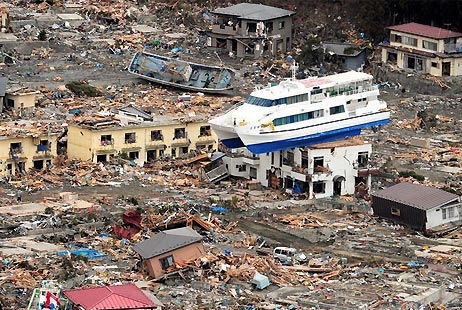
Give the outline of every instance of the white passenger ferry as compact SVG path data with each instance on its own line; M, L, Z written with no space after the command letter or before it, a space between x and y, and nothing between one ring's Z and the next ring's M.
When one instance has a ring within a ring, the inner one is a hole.
M222 143L229 148L246 147L253 153L257 154L310 145L339 139L360 134L362 128L379 126L390 122L390 112L385 101L378 99L379 91L377 86L373 84L373 77L366 73L352 71L324 77L312 77L301 80L291 79L282 81L279 85L256 90L250 95L244 103L211 120L210 124Z

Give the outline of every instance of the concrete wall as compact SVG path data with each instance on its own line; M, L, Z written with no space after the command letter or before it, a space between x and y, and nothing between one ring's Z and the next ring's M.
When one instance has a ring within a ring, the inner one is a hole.
M429 229L440 225L445 224L452 222L458 221L461 219L462 215L460 212L462 211L462 206L460 205L454 205L452 206L448 206L439 208L435 208L427 211L426 214L427 218L426 229ZM449 213L448 208L453 208L454 216L452 217L448 217ZM443 219L443 209L446 209L446 219Z
M198 148L203 148L210 151L216 149L218 138L212 129L209 136L200 137L200 126L208 126L209 124L205 122L198 122L194 123L165 125L152 125L147 124L142 127L119 127L107 129L92 130L81 128L73 124L69 125L68 134L68 157L83 160L89 160L93 162L97 162L97 155L109 154L116 155L123 153L138 152L138 159L134 161L142 166L147 160L147 150L153 150L156 154L156 158L162 156L177 156L181 155L181 147L188 147L188 152ZM163 141L151 141L151 130L161 130L163 137ZM174 139L174 133L176 128L184 128L187 135L185 139ZM102 145L100 137L104 135L111 135L113 143L111 144ZM126 143L125 138L125 133L135 133L136 141L132 143Z
M167 252L161 255L157 256L145 261L147 267L150 275L154 278L158 278L162 276L165 272L160 262L160 259L170 256L173 256L174 263L179 263L198 258L205 254L204 246L201 242L197 242L175 250Z
M34 166L34 161L42 161L44 169L46 166L46 160L52 160L57 154L57 135L46 136L48 135L42 135L36 138L28 137L20 137L4 139L0 139L0 176L3 177L10 175L16 175L17 173L16 168L21 165L18 163L23 163L26 171ZM37 150L37 146L41 140L47 140L51 142L51 149L46 152ZM10 153L10 148L12 143L21 143L21 148L19 152L14 152L15 156ZM7 169L11 167L11 171Z
M6 94L5 99L5 105L8 101L9 100L13 100L14 104L13 109L17 110L18 111L22 109L30 109L35 107L36 98L36 94L17 94L19 95Z

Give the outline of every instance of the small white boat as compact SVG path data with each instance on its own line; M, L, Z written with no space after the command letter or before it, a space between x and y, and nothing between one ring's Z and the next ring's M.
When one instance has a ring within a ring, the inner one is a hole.
M373 77L366 73L351 71L324 77L313 77L302 80L290 79L283 81L278 85L256 90L248 97L245 103L209 121L222 143L229 148L233 148L245 146L253 153L258 154L322 143L360 134L361 129L383 125L390 122L390 112L385 101L378 99L379 91L377 86L373 85Z
M144 51L135 54L127 70L132 74L149 81L168 86L180 88L192 91L218 94L222 93L226 93L233 88L235 73L232 69L223 67L211 66L189 62L174 58L152 54Z
M61 287L56 280L43 280L41 288L35 288L32 294L27 310L45 310L43 309L55 310L59 309L61 302L60 297L61 291Z

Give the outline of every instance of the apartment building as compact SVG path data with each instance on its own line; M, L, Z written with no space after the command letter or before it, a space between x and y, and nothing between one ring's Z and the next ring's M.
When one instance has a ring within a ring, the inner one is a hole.
M244 148L233 150L222 159L228 168L229 175L257 180L262 186L285 190L291 193L304 195L308 198L320 198L338 195L355 194L359 185L363 188L370 188L371 182L371 175L379 171L369 166L369 160L372 150L372 145L358 137L304 147L257 155L251 154Z
M291 50L292 40L292 25L295 12L283 9L260 4L244 3L228 6L230 7L216 9L212 12L215 18L215 23L211 25L208 31L209 46L227 51L238 57L246 57L257 58L264 54L271 55L280 52L286 52Z
M52 164L54 158L57 154L57 140L60 134L57 130L52 128L52 126L45 125L9 123L1 123L0 128L2 133L0 137L0 177L6 177L25 173L32 168L39 169L44 169L48 167Z
M381 44L382 52L382 62L388 64L394 65L399 68L412 70L417 72L426 73L436 76L455 76L462 75L462 33L456 32L441 28L415 23L408 23L387 27L390 31L389 42Z
M131 112L103 118L93 118L69 124L68 129L68 143L67 150L69 158L84 160L89 160L93 162L104 162L109 161L111 157L118 156L131 160L140 165L166 156L177 157L188 153L193 150L211 151L217 148L218 138L212 130L206 120L196 119L181 119L172 115L157 116L149 118L149 114L143 114L138 110L131 108Z

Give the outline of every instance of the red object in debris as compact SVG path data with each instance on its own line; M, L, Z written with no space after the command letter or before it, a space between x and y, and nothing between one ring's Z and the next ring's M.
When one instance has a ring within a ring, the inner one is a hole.
M44 308L49 308L51 304L51 299L52 299L57 303L55 304L60 305L60 301L59 297L58 297L50 292L51 291L48 291L45 296L46 298L44 306Z
M124 212L122 216L123 222L126 224L131 224L141 229L142 228L141 224L142 218L140 212L136 210L129 210L125 212Z
M140 213L136 210L128 210L123 213L122 218L124 226L118 225L112 225L115 235L120 239L130 239L139 232L142 228L141 224L142 218Z

